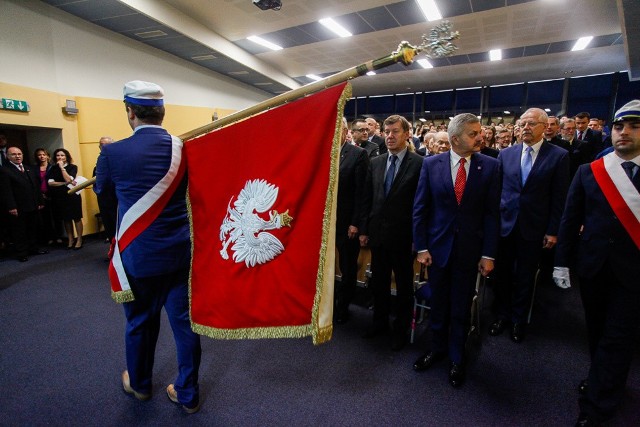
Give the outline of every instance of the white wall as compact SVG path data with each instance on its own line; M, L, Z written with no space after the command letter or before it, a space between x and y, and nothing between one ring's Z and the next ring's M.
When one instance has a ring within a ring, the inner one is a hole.
M178 58L92 24L36 0L0 0L0 82L49 91L71 96L77 96L112 99L122 99L122 88L125 82L136 79L151 81L161 85L165 91L165 100L168 104L229 109L242 109L269 98L269 94L237 82L227 77L186 62Z

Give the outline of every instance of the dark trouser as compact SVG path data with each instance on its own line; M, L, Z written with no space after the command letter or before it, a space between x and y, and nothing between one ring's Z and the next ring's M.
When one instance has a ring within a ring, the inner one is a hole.
M26 212L19 211L17 216L12 215L8 215L8 226L11 237L14 244L15 254L16 257L26 257L30 252L34 252L38 250L37 243L38 217L38 211Z
M413 255L410 244L406 248L398 247L371 247L372 290L374 297L374 313L373 318L374 328L380 328L387 327L390 311L391 272L394 273L396 285L396 318L393 326L394 334L403 334L407 332L410 325L413 303Z
M125 337L127 366L132 388L141 393L150 394L152 389L152 375L155 349L159 332L161 311L164 305L172 329L177 350L178 374L174 384L180 403L190 407L195 406L199 401L198 373L201 357L200 337L191 330L189 315L188 282L189 270L185 270L160 276L141 278L127 277L136 300L123 304L127 321Z
M495 309L499 318L516 323L523 323L527 321L527 317L532 297L533 289L543 243L542 241L532 241L523 239L517 227L507 236L500 239L499 252L496 264L497 270L497 281L495 288Z
M591 364L588 376L588 386L587 393L579 399L580 410L600 421L609 418L622 400L628 374L635 349L635 341L640 322L640 291L631 292L628 288L633 286L637 287L637 282L627 283L625 287L607 261L602 270L595 276L588 279L580 276L580 288L585 314L591 360ZM637 277L631 279L638 281Z
M338 244L339 258L339 262L341 274L341 280L336 292L336 310L338 315L346 315L350 304L352 302L356 287L358 267L357 263L360 249L359 240L357 236L353 239L345 238L340 239Z
M431 351L441 354L448 354L450 359L454 363L459 364L463 363L464 349L470 326L471 316L471 307L475 290L475 286L477 275L477 266L475 265L470 268L461 269L454 256L443 269L434 265L428 268L429 283L432 292L431 297L429 322L432 333L432 346Z

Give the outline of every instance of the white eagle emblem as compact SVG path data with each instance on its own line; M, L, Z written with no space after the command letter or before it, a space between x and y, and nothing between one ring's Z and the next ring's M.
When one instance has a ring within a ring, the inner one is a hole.
M291 227L292 217L288 215L288 210L281 214L274 210L270 211L268 221L262 218L256 213L263 213L270 209L277 199L279 189L266 181L261 179L247 181L244 187L231 207L234 196L230 199L226 215L220 227L220 239L222 243L221 255L224 260L230 259L226 249L232 242L233 260L238 263L245 261L246 267L252 267L258 264L263 264L273 259L284 251L284 247L278 238L265 231L279 229L285 226Z

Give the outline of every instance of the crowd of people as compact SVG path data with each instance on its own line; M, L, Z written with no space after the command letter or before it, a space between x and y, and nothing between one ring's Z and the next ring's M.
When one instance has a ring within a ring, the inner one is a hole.
M78 250L82 248L83 225L82 220L82 202L80 194L67 195L68 187L75 185L78 168L72 162L71 156L67 150L61 148L54 151L54 163L47 149L38 148L33 152L34 167L25 161L25 154L19 146L9 144L6 136L0 133L0 250L4 253L12 255L20 262L28 262L29 256L49 253L46 247L63 244L63 226L68 240L67 248Z
M349 304L356 284L357 244L371 248L371 287L374 298L372 322L363 337L391 334L391 350L399 351L406 345L413 300L413 259L426 266L430 293L430 321L431 339L429 350L414 362L413 369L422 372L448 357L449 383L458 388L465 382L465 343L470 326L471 307L477 277L492 274L495 318L487 332L494 337L508 330L512 342L519 344L525 340L535 280L547 280L564 289L579 282L586 320L592 366L578 386L580 411L576 426L599 425L611 417L620 404L634 351L640 320L640 292L637 280L640 253L640 101L631 101L616 112L610 133L601 121L581 112L574 117L555 117L538 108L530 108L511 126L482 126L477 115L460 113L447 124L418 126L415 138L411 124L402 116L392 115L380 126L371 118L354 120L343 132L338 196L336 237L342 279L337 285L336 324L349 321ZM389 314L392 272L396 287L395 317ZM350 144L362 149L345 149Z

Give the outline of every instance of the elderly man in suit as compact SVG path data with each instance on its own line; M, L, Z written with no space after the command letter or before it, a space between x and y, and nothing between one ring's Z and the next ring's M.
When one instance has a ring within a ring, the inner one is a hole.
M7 152L7 160L4 166L0 168L0 204L8 215L8 228L14 245L16 258L21 262L28 261L28 254L46 254L47 250L41 250L37 246L38 211L44 207L44 202L42 198L34 172L30 167L23 164L23 153L19 147L8 147Z
M411 317L413 297L413 272L412 221L413 203L423 157L408 151L409 123L403 116L393 115L384 120L385 143L388 152L373 159L368 172L366 185L367 203L370 209L364 231L360 237L362 245L369 245L371 249L372 288L374 297L373 324L365 334L365 338L371 338L387 331L389 326L391 277L393 271L396 284L396 316L393 326L392 350L399 351L405 346Z
M341 279L336 291L336 323L341 324L347 322L349 318L349 307L355 292L358 268L357 264L360 247L359 240L359 234L366 215L364 202L365 184L369 161L367 153L364 149L346 142L346 134L348 129L346 121L343 117L343 127L341 131L341 144L339 171L337 203L336 238L336 247L338 248ZM361 126L367 128L364 122L360 121Z
M569 268L578 277L585 314L591 363L587 379L580 384L579 417L576 426L597 426L609 419L623 399L625 385L631 362L637 347L637 334L640 324L640 100L633 100L618 110L614 116L612 132L613 151L590 164L580 166L571 184L561 224L553 278L559 286L565 288L570 286Z
M177 349L178 373L175 382L167 387L166 392L171 401L181 405L185 412L194 413L200 408L198 377L201 354L200 338L190 328L188 286L190 259L190 233L186 201L186 177L180 175L182 156L182 141L172 136L161 126L165 112L162 88L155 84L141 81L132 81L124 85L124 99L128 121L134 131L133 135L116 143L105 145L98 159L95 189L96 195L109 194L118 199L118 220L111 274L112 289L119 285L123 292L113 290L123 303L126 320L125 340L127 369L122 374L123 389L139 400L148 400L151 396L155 348L160 328L161 309L164 305L172 329ZM123 239L123 229L127 231L127 238ZM130 287L127 293L125 283Z
M498 276L495 291L495 308L497 316L488 333L493 336L501 334L507 326L511 323L511 339L518 344L525 338L525 324L542 249L549 250L555 246L560 222L569 182L569 157L567 151L544 141L543 133L549 119L543 109L530 108L519 119L522 143L501 150L498 159L501 163L502 173L502 189L500 206L501 220L501 237L497 267Z
M385 144L386 140L387 139L377 134L379 130L379 125L377 121L373 118L366 118L365 121L369 129L368 133L368 137L369 141L373 143L378 145L379 150L379 154L383 154L387 152L387 148Z
M432 334L431 350L414 362L414 370L419 371L427 369L437 361L448 355L450 359L449 381L452 386L459 387L465 380L464 350L470 324L471 308L478 272L486 277L493 269L498 245L499 226L500 173L498 160L479 153L483 145L480 121L475 115L466 113L455 116L449 124L448 129L451 145L451 151L424 159L414 203L413 218L413 233L418 262L427 266L431 291L430 327Z

